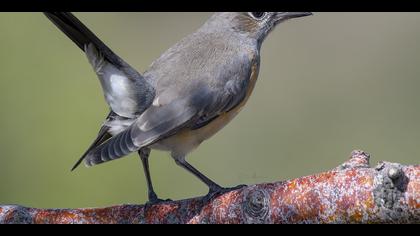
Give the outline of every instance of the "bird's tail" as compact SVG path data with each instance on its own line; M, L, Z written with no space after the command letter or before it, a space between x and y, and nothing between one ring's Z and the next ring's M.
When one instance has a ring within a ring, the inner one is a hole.
M65 34L83 51L85 52L89 44L93 45L104 57L106 59L114 65L118 67L125 66L129 65L120 58L103 42L91 31L78 19L70 12L43 12L49 20L50 20Z
M49 19L64 33L82 50L85 51L85 45L91 43L99 48L107 48L107 46L92 32L81 22L71 13L67 12L44 12L47 18Z

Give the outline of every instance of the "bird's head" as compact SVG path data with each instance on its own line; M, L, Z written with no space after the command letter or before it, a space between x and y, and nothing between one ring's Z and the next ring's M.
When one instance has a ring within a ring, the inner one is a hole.
M312 12L221 12L214 14L206 24L212 28L225 29L233 30L235 32L247 35L250 37L254 38L260 42L262 42L271 31L280 23L293 18L297 18L312 15Z

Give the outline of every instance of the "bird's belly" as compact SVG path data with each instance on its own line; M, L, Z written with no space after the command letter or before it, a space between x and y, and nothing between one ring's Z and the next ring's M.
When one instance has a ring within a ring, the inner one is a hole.
M175 134L152 145L151 148L160 150L169 151L173 152L176 155L186 155L200 145L203 141L208 139L214 135L233 119L240 111L243 105L241 105L227 113L221 115L208 124L198 129L193 130L189 128L185 128L181 130Z

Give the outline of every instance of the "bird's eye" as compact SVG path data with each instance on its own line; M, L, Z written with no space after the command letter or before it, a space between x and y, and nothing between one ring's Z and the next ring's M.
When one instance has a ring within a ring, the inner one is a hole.
M249 15L254 18L257 19L261 19L265 17L266 13L267 12L249 12Z

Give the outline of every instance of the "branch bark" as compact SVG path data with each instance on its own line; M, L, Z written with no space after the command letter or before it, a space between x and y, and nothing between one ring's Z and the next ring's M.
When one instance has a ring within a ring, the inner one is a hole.
M226 193L205 203L201 197L179 201L167 202L153 206L143 205L124 205L101 208L79 209L42 209L28 208L16 205L0 206L0 223L57 223L61 224L76 223L82 224L87 223L99 224L104 223L420 223L420 166L406 166L396 163L382 162L372 169L369 165L369 154L362 151L353 151L349 160L333 170L318 174L280 182L259 184L246 187Z

